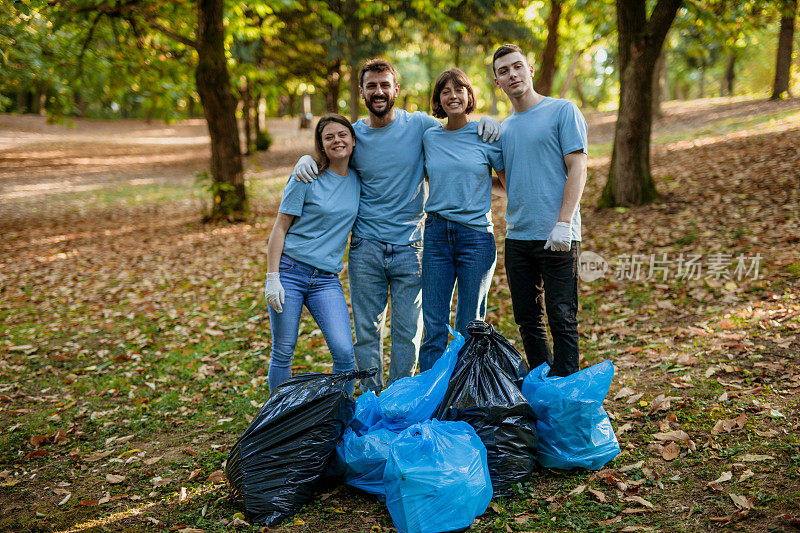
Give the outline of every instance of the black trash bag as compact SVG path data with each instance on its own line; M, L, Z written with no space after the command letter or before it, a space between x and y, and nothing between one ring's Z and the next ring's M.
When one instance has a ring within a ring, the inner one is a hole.
M474 320L467 325L468 339L459 354L459 361L456 366L457 370L464 354L472 352L489 352L489 358L497 364L510 376L520 390L522 382L530 370L526 360L514 346L489 324L480 320Z
M488 463L494 496L513 496L513 484L527 482L536 467L536 419L532 409L515 383L514 377L505 370L513 362L512 368L517 370L526 365L525 361L514 361L512 355L519 352L504 349L509 344L486 323L486 327L476 325L477 321L471 323L469 332L472 337L461 352L458 365L450 380L446 394L434 417L440 420L461 420L470 423L486 447ZM497 337L503 340L503 345L495 341Z
M232 489L232 499L243 511L250 522L271 527L289 517L312 499L321 478L328 468L337 443L353 415L355 401L343 388L348 381L374 375L375 370L335 374L307 373L298 375L284 382L274 391L245 432L241 435L228 455L225 472Z

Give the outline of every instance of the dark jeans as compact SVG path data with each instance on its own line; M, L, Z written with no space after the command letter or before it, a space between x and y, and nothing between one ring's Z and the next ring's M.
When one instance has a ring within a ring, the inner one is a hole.
M577 321L578 297L578 259L580 252L580 241L572 241L571 248L568 252L558 252L544 249L545 241L536 240L532 241L505 239L505 265L511 295L515 321L519 327L529 365L532 369L547 361L551 367L550 376L566 376L578 371L579 359ZM551 352L546 333L545 311L554 343L554 348Z

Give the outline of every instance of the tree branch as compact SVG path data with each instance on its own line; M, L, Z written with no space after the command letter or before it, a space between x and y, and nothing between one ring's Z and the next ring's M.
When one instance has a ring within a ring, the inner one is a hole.
M172 39L197 50L198 44L196 40L186 37L164 26L157 21L154 16L145 15L145 19L148 25L155 30Z

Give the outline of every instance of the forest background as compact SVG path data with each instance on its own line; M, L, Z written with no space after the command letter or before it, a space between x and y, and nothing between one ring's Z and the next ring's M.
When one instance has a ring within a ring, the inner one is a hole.
M399 66L401 89L397 107L427 111L432 80L454 64L468 72L477 91L478 111L501 119L511 113L506 97L493 86L489 58L496 45L513 41L529 51L538 92L574 99L589 119L590 176L583 202L585 248L609 260L606 276L581 284L581 366L611 358L618 372L606 403L624 452L600 473L539 471L514 500L497 501L472 527L479 531L703 529L723 527L778 531L800 524L800 406L800 287L800 133L797 1L724 1L385 1L157 2L145 0L1 0L0 8L0 368L0 528L12 530L229 529L243 526L227 501L221 469L228 449L265 397L264 375L269 353L269 328L261 292L267 236L289 171L299 155L313 149L309 127L325 111L364 116L354 77L363 59L382 54ZM294 531L384 531L392 527L384 506L346 487L323 495L283 528ZM504 198L493 199L499 256L487 320L519 346L503 266ZM328 371L331 360L313 320L305 315L293 371ZM677 260L697 256L702 274L679 277Z

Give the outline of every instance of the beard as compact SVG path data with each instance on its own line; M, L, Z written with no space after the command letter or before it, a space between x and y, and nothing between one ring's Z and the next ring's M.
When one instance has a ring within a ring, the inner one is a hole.
M373 114L378 117L382 117L392 110L395 100L394 95L389 94L377 98L373 96L370 100L365 100L365 104L369 111ZM385 100L385 107L379 111L375 109L374 105L376 100Z

